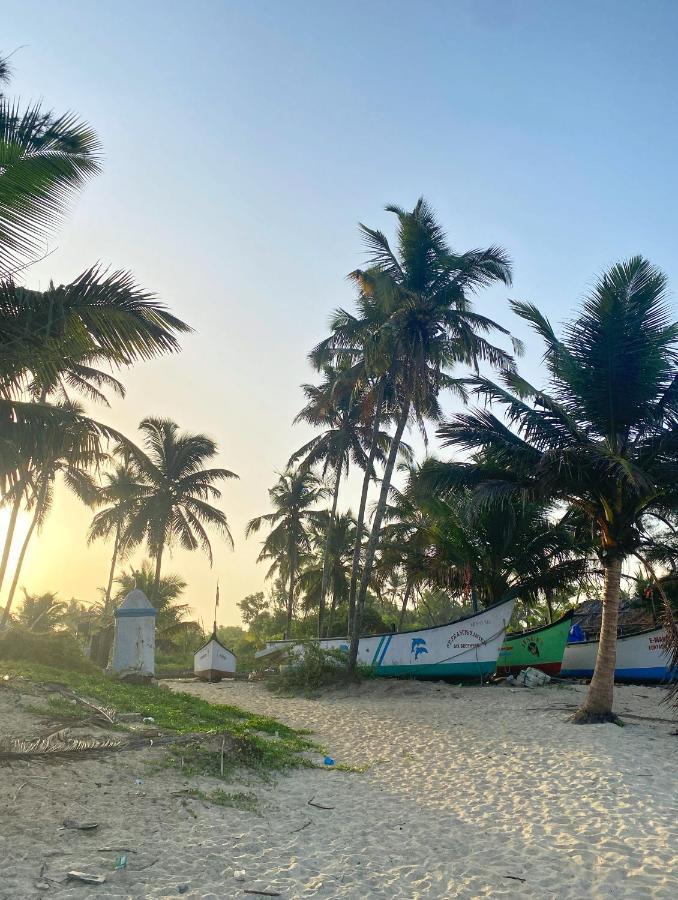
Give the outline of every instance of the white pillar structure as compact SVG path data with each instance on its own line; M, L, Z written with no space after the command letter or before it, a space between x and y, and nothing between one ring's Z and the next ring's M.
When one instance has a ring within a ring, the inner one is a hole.
M126 597L114 613L115 621L115 631L111 671L120 677L134 677L149 678L154 676L155 634L155 622L157 611L150 603L142 591L135 588Z

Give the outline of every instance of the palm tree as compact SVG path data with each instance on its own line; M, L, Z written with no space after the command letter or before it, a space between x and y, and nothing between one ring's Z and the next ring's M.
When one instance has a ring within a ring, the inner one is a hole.
M5 501L11 504L11 514L0 563L0 588L4 580L18 514L29 489L30 471L41 467L44 460L57 456L66 430L82 438L82 445L71 449L80 454L101 453L100 442L103 436L125 441L116 431L85 416L80 408L67 402L55 406L46 400L54 393L67 400L69 390L77 390L91 398L106 401L102 388L110 388L120 395L124 393L120 383L98 367L101 363L120 366L178 349L177 333L191 329L173 316L149 294L140 290L128 273L118 272L108 275L95 268L83 273L75 282L42 292L23 289L8 281L0 282L0 479Z
M332 471L332 501L329 524L324 533L330 536L335 519L342 473L348 475L351 461L363 470L367 470L368 460L374 477L373 463L384 459L384 449L388 444L387 432L380 432L374 441L372 425L365 418L365 397L355 370L345 366L334 367L327 365L323 368L324 380L320 385L302 385L308 401L295 419L295 423L303 421L323 430L298 450L289 460L288 467L300 461L301 466L312 467L320 462L323 479L327 476L328 469ZM322 638L326 596L330 574L330 550L328 542L324 548L322 577L318 602L318 636ZM372 443L375 449L370 455Z
M17 271L41 250L44 239L61 219L75 191L100 170L100 144L94 131L71 112L56 116L36 103L22 109L19 103L0 94L0 277ZM6 58L0 58L0 83L8 81L10 72Z
M216 443L204 434L181 433L177 424L169 419L150 417L140 423L145 452L133 447L130 454L140 493L121 539L124 545L135 545L145 540L155 564L154 585L149 598L152 602L159 592L163 553L167 546L177 541L184 550L202 549L212 565L212 549L206 527L213 528L233 546L232 538L225 513L207 501L220 499L221 491L215 486L218 482L239 477L230 471L222 468L203 468L204 464L214 459L218 452Z
M267 577L271 577L276 571L287 584L286 637L290 635L294 609L294 603L300 560L310 549L310 541L307 526L320 521L320 515L311 508L326 494L326 490L316 476L306 466L280 474L278 481L268 492L274 511L252 519L248 524L246 530L247 537L258 532L264 524L270 528L257 561L272 560Z
M113 469L103 473L101 485L96 489L96 505L108 504L95 515L90 526L88 543L98 539L109 539L113 534L113 548L108 580L104 597L104 607L108 609L111 599L111 594L117 561L129 548L129 544L125 545L122 540L143 489L139 482L128 452L120 446L116 450L120 461L115 464Z
M0 625L4 626L7 622L29 544L36 529L40 530L52 506L53 488L57 476L61 476L64 483L78 498L88 505L92 503L95 497L95 489L89 470L101 461L100 453L82 452L80 448L87 443L87 438L74 429L61 432L61 445L57 447L52 445L50 456L44 458L40 466L36 466L30 473L32 494L29 500L29 509L32 509L32 518L20 550ZM82 415L82 409L77 404L71 403L63 405L76 415ZM90 430L84 420L80 429Z
M530 324L546 343L545 363L550 377L548 390L538 390L513 372L503 374L504 387L481 377L475 380L480 395L505 407L509 427L487 410L457 416L438 430L446 445L474 450L484 448L505 471L500 475L494 467L461 463L442 465L429 483L444 489L460 483L472 486L477 504L538 500L563 501L578 509L591 525L604 571L604 598L599 650L591 684L574 720L581 722L613 721L613 692L620 585L624 560L638 554L646 521L676 509L678 476L678 322L672 321L666 303L666 277L646 260L637 256L612 268L600 277L578 316L566 326L560 340L547 320L532 304L512 303L515 312Z
M474 312L468 294L495 281L510 283L510 263L504 251L496 247L459 254L451 252L444 234L431 209L421 198L411 213L394 206L386 208L397 216L397 252L392 250L384 234L361 225L372 265L367 271L357 270L351 276L361 293L361 309L369 311L362 320L348 319L345 328L336 332L332 340L341 354L350 346L356 347L376 376L386 376L393 394L395 429L386 462L355 603L356 608L351 635L350 668L355 669L362 614L379 541L391 480L405 427L411 417L423 430L425 420L439 418L438 395L443 388L453 389L464 398L463 386L449 375L450 368L459 363L476 366L481 359L499 367L512 368L513 362L511 355L489 343L483 335L493 330L508 333L493 321Z
M58 600L56 593L47 593L40 595L32 595L24 590L24 599L17 616L18 624L31 631L52 631L62 625L67 611L67 605L64 601Z
M307 607L320 607L321 591L325 588L332 598L324 628L319 630L319 637L331 636L336 609L348 601L352 555L355 542L356 522L350 510L343 514L334 515L325 511L318 513L318 519L311 526L311 544L321 553L311 553L299 575L299 588L304 593Z

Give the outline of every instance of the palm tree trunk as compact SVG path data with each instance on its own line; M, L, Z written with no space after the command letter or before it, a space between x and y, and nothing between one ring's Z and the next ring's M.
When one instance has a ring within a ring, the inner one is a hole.
M333 622L334 614L336 609L337 599L336 595L333 594L331 603L327 619L327 623L325 631L325 637L331 637L331 633Z
M594 672L584 701L574 716L574 721L581 723L597 723L617 720L612 710L617 638L621 575L624 556L616 554L606 558L604 563L605 581L601 628L598 652Z
M547 609L547 624L551 624L553 621L553 606L552 602L553 594L553 589L547 588L544 593Z
M36 508L29 527L21 547L14 574L5 606L5 616L9 616L25 557L30 541L36 526L40 510L36 503Z
M381 534L381 525L386 508L392 475L399 450L403 433L409 416L410 404L407 400L403 405L390 447L388 457L381 484L381 488L366 552L365 561L356 600L355 612L352 624L351 639L348 666L349 675L354 672L357 665L358 645L367 590Z
M412 581L408 579L399 617L398 627L397 631L401 631L403 627L405 615L408 603L412 588Z
M291 558L290 568L288 596L287 609L287 616L285 634L285 639L290 638L293 615L294 603L294 593L296 585L296 560Z
M15 499L12 506L8 527L3 549L2 558L0 561L0 589L2 586L6 573L17 521L21 506L22 498L21 492ZM6 608L1 624L4 625L10 614Z
M377 450L384 396L383 384L379 390L374 416L373 428L370 449L363 479L361 496L358 514L349 593L347 632L350 637L353 631L353 620L355 613L355 605L362 548L362 539L369 486L373 476L374 464Z
M341 476L343 464L343 458L340 458L336 468L333 495L333 499L331 513L326 537L324 550L322 578L319 605L318 628L318 637L320 640L323 636L323 625L327 587L329 579L330 549L330 543L333 527L335 522Z
M164 549L164 545L161 545L156 556L156 560L153 591L154 595L151 599L152 604L155 605L159 600L162 558Z
M119 522L116 527L113 552L107 587L105 597L104 606L105 610L108 610L111 597L112 586L117 560L119 546L120 532L121 528Z

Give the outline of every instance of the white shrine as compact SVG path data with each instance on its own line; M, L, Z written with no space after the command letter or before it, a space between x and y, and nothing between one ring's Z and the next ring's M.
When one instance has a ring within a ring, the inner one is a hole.
M114 611L115 623L115 630L112 662L109 669L121 678L152 678L155 673L155 623L157 612L142 591L134 588L124 599L118 608Z

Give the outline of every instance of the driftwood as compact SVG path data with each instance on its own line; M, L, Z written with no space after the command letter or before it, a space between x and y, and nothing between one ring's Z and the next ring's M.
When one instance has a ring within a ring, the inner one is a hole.
M336 808L333 806L325 805L314 802L315 795L308 801L308 805L312 806L319 809L326 810L331 810Z

